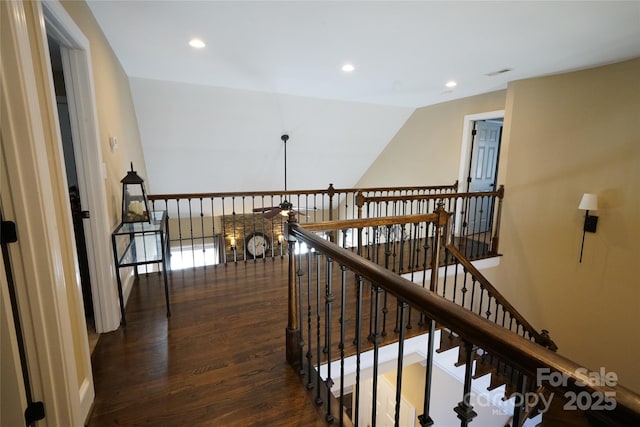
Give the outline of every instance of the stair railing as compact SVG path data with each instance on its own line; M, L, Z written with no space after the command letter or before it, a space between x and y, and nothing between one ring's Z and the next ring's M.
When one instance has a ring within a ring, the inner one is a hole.
M371 218L398 215L416 214L434 212L439 203L444 203L445 209L452 213L453 220L451 227L451 231L455 237L455 243L468 258L475 259L498 255L499 238L502 203L504 196L504 186L500 186L497 191L485 192L443 192L436 194L378 195L363 191L357 194L356 198L358 218Z
M507 382L507 397L519 394L521 398L509 420L514 425L521 425L523 416L535 406L523 403L533 390L537 393L543 388L555 394L556 398L576 396L581 398L574 414L584 414L615 425L638 425L640 421L640 396L622 386L609 382L593 382L592 371L552 351L553 345L542 334L525 337L443 297L438 294L440 248L433 253L430 286L423 288L360 256L355 251L342 248L316 232L327 232L323 225L299 224L292 213L287 224L286 238L289 243L289 313L287 329L287 361L298 368L314 402L322 407L327 421L338 421L339 425L363 425L362 419L376 426L377 409L378 377L389 363L395 364L396 377L393 415L397 426L401 411L405 348L413 335L428 333L425 349L425 391L419 421L422 426L438 424L438 420L432 420L430 407L437 385L431 381L436 328L451 332L461 339L458 362L466 367L458 404L452 408L463 427L477 417L478 402L473 400L472 385L485 370L497 378ZM410 223L417 221L434 228L434 247L439 248L449 214L440 211L406 219ZM418 311L428 321L411 329L406 328L410 310ZM385 315L398 320L397 334L382 330ZM358 223L347 221L332 223L340 229L370 226L365 219ZM526 330L531 325L514 313L513 317ZM387 342L395 342L396 347L390 360ZM366 390L365 380L370 376L373 384ZM376 218L377 225L387 225L382 218ZM496 291L491 298L503 300ZM491 362L482 359L484 355L491 355ZM468 271L473 271L473 265L464 265ZM302 243L309 250L301 252Z

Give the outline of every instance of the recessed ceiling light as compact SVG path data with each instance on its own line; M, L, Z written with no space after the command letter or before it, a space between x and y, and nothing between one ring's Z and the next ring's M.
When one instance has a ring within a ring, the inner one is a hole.
M450 81L449 81L444 85L448 88L453 88L457 86L457 82L456 82L452 80Z
M348 63L347 63L342 66L342 71L347 72L347 73L351 72L355 70L355 68L352 64Z
M205 47L207 45L200 39L194 38L189 41L189 45L194 48L199 49L201 49Z

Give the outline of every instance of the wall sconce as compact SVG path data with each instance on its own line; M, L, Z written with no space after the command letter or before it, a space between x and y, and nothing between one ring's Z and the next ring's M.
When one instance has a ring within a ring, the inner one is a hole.
M598 210L598 202L597 195L589 193L584 193L580 202L578 209L586 211L585 215L585 219L583 229L583 233L580 257L580 264L582 259L585 236L586 232L596 233L598 217L593 215L589 215L589 210Z

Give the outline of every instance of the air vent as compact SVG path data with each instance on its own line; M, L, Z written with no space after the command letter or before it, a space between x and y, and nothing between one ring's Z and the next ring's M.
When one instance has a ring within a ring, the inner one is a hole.
M503 69L485 74L487 76L494 76L506 73L512 71L512 69L508 68L504 68L506 69Z

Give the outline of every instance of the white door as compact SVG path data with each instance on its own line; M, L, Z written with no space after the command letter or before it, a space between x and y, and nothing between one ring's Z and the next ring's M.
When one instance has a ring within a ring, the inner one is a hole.
M489 192L495 190L502 129L502 119L498 120L481 120L476 122L476 132L469 172L469 192ZM493 212L493 198L487 197L478 197L470 200L468 211L467 234L474 234L489 231L491 223L491 216Z

